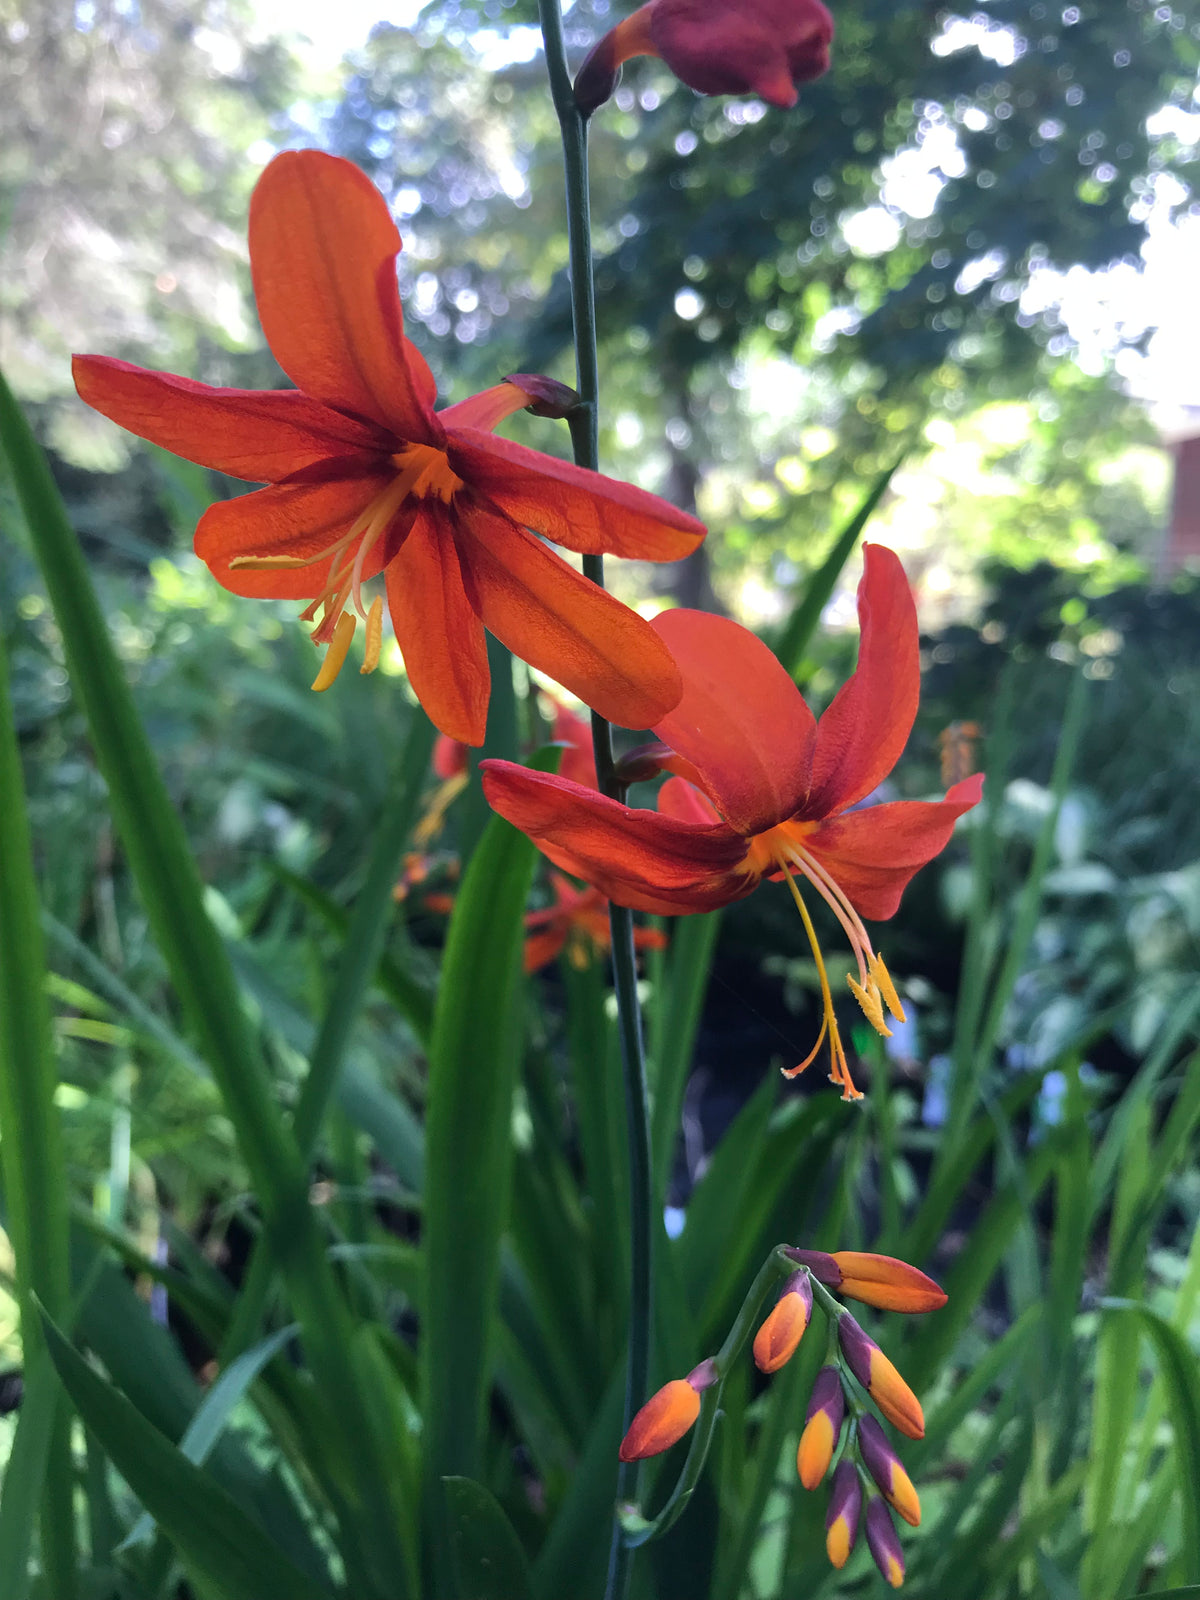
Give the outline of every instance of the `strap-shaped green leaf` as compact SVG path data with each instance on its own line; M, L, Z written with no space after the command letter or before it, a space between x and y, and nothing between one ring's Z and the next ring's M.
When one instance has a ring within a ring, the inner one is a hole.
M48 1316L43 1315L42 1323L51 1358L79 1414L144 1505L178 1549L184 1564L214 1584L225 1600L265 1600L269 1596L287 1596L289 1600L332 1600L333 1591L309 1579L244 1513L230 1495L190 1461L76 1351Z
M453 1563L460 1600L532 1600L529 1567L523 1550L509 1520L494 1496L482 1485L467 1477L449 1477L444 1482Z
M519 1056L518 998L522 978L523 918L534 858L532 842L501 818L492 818L475 851L458 896L447 939L431 1041L422 1253L421 1408L425 1424L426 1508L443 1565L446 1559L442 1478L478 1473L498 1292L501 1237L508 1217L512 1158L511 1110Z

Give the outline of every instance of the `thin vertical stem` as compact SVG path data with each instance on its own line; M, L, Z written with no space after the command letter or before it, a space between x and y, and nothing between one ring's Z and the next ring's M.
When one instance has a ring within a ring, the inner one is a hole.
M637 986L631 911L613 904L610 909L614 980L624 1079L630 1171L631 1288L624 1424L626 1429L648 1386L652 1304L652 1156L641 1017ZM576 463L595 470L598 466L598 365L588 172L587 125L575 102L565 51L560 0L538 0L551 91L561 130L565 167L570 279L579 405L569 420ZM624 799L624 791L615 774L610 724L593 711L592 731L599 789L611 798ZM604 1600L620 1600L628 1593L633 1553L615 1522ZM636 1498L638 1465L621 1463L618 1478L617 1501ZM584 555L584 574L604 587L603 557Z

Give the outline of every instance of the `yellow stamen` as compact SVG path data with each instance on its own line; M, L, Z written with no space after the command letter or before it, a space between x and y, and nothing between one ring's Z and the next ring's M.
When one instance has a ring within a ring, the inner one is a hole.
M831 988L814 926L789 865L785 862L780 862L788 885L801 916L817 968L823 1003L824 1020L819 1044L827 1031L829 1039L831 1059L830 1080L843 1088L843 1100L862 1098L851 1077L834 1010ZM800 1068L787 1075L793 1076L810 1064L816 1053L815 1049Z
M381 650L383 601L382 596L376 596L373 600L366 621L366 627L363 665L360 669L360 673L365 675L374 672L378 665Z
M333 637L317 676L312 685L312 690L320 692L326 690L336 679L344 663L356 628L357 618L352 614L343 613L338 620L333 633Z
M312 558L306 558L283 555L267 556L235 556L229 562L230 570L292 570L306 567L312 564Z
M875 955L870 964L871 976L878 987L892 1017L900 1023L906 1022L906 1015L889 973L881 956Z
M884 1019L882 1000L879 990L873 981L864 986L856 981L852 974L847 974L847 982L868 1020L878 1033L884 1037L891 1037L891 1030Z

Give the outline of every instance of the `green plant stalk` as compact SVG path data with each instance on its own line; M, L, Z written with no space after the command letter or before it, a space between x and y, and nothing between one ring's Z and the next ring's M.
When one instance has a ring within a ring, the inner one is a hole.
M786 1254L784 1246L776 1246L761 1265L727 1336L711 1363L717 1377L702 1393L700 1409L688 1453L674 1489L658 1515L653 1520L645 1519L635 1505L618 1505L626 1540L635 1547L662 1536L679 1519L698 1483L713 1439L725 1379L734 1361L739 1357L772 1283L797 1271L797 1263ZM844 1311L810 1274L810 1284L833 1323Z
M308 1201L306 1174L296 1142L284 1124L261 1053L248 1025L228 956L204 908L200 878L176 812L171 804L127 683L117 661L84 559L43 453L5 382L0 376L0 437L62 636L74 695L83 710L109 792L112 812L159 949L232 1121L303 1333L309 1359L354 1480L358 1504L355 1523L380 1593L405 1595L410 1553L390 1521L385 1485L389 1466L370 1449L371 1400L349 1356L351 1321Z
M630 1228L631 1262L630 1317L624 1428L648 1390L652 1316L653 1226L651 1134L640 1008L637 987L632 915L628 909L609 904L613 968L624 1079L630 1170ZM576 463L594 470L598 467L598 363L588 173L587 124L575 101L565 51L560 0L538 0L550 88L561 131L565 166L570 280L579 405L569 419ZM625 798L614 770L611 727L593 710L592 731L599 789L611 798ZM622 1600L629 1588L633 1553L615 1521L604 1600ZM622 1463L618 1479L618 1501L635 1496L638 1465ZM584 555L584 574L603 587L603 557Z
M14 1255L24 1363L27 1373L46 1359L40 1321L32 1302L35 1294L65 1317L69 1298L67 1183L59 1124L54 1102L56 1081L38 893L18 745L9 689L6 647L0 638L0 1120L5 1134L0 1149L8 1210L6 1225ZM60 1402L48 1432L40 1510L41 1548L46 1588L59 1600L73 1600L77 1592L73 1508L73 1480L69 1416Z

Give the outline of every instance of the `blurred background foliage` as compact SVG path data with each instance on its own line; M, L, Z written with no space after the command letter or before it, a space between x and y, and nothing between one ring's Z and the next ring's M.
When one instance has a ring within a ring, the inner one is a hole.
M902 0L842 0L834 69L784 118L751 103L697 99L653 61L636 61L594 127L606 468L697 507L713 529L702 556L671 570L620 574L625 593L720 607L769 632L784 618L879 473L900 462L869 531L902 554L921 601L925 674L921 713L893 792L916 797L938 789L948 753L991 772L988 817L915 883L884 941L916 1020L867 1066L881 1154L868 1160L858 1131L839 1139L846 1182L822 1211L794 1162L762 1193L743 1254L722 1234L729 1274L704 1281L705 1332L716 1329L751 1250L781 1218L830 1227L843 1201L862 1242L900 1243L899 1220L939 1170L967 1084L1000 1129L957 1203L922 1213L926 1256L979 1291L955 1368L961 1375L1039 1299L1038 1254L1053 1251L1053 1293L1068 1297L1047 1373L1075 1373L1106 1340L1099 1296L1142 1293L1188 1328L1198 1268L1186 1258L1200 1202L1188 1124L1159 1186L1144 1175L1151 1132L1135 1118L1194 1078L1200 926L1200 590L1188 574L1157 579L1170 466L1145 410L1113 375L1122 328L1081 352L1065 327L1067 275L1135 259L1151 216L1192 206L1200 29L1184 5L991 3L969 17ZM276 148L315 143L360 162L392 202L406 240L400 268L408 325L452 400L522 369L571 377L558 137L543 85L532 0L433 0L409 28L382 22L342 66L309 58L247 6L211 0L0 0L0 357L46 444L102 596L116 647L264 1033L283 1101L292 1095L411 713L394 649L377 675L310 696L314 654L291 609L226 596L187 551L199 511L242 487L133 442L73 401L66 357L81 348L243 387L283 381L260 340L249 291L243 215L255 176ZM236 1278L256 1221L230 1124L204 1070L183 1070L170 986L112 824L56 626L8 486L0 483L0 600L46 912L68 1157L75 1193L159 1253L177 1228ZM791 1138L823 1161L831 1151L807 1080L775 1113L758 1087L768 1067L806 1053L817 1009L789 907L765 891L723 917L666 1199L685 1212L733 1117L764 1165ZM1137 1420L1092 1436L1069 1410L1037 1445L1042 1488L1088 1437L1109 1463L1021 1592L1107 1597L1178 1575L1178 1529L1131 1538L1116 1566L1063 1588L1086 1526L1096 1527L1163 1457L1158 1389ZM420 1116L430 994L446 920L419 889L396 908L384 968L354 1038L358 1128L382 1114L372 1084ZM750 1594L817 1579L804 1553L820 1533L729 1445L719 1471L763 1521ZM1021 1451L1009 1413L954 1408L944 1379L947 1460L933 1498L966 1550L987 1518L955 1499L978 1450L997 1484ZM550 1096L521 1126L525 1157L577 1134L560 1082L579 972L541 977L531 1056ZM586 1430L567 1405L563 1430L491 1463L506 1510L535 1543L541 1493L562 1505ZM797 672L818 709L852 665L854 606L844 585ZM340 1127L325 1161L387 1191L381 1241L413 1236L396 1162ZM1134 1127L1116 1236L1139 1260L1106 1278L1116 1129ZM431 887L453 892L448 859L479 825L466 800L452 813ZM1067 1210L1082 1148L1103 1177L1081 1236ZM1083 679L1086 705L1073 766L1057 772L1070 683ZM959 1247L997 1206L996 1247L978 1284ZM579 3L567 19L578 55L613 19L606 5ZM587 1400L597 1402L620 1339L602 1317ZM972 1066L963 992L997 1000ZM520 416L513 430L528 443L567 454L565 429ZM517 1336L505 1350L506 1401L528 1426ZM787 1455L759 1400L746 1392L738 1420ZM1057 1161L1054 1204L1025 1184L1041 1150ZM530 1157L517 1203L536 1215L548 1178ZM922 1545L930 1592L952 1593L933 1540ZM684 1562L660 1591L696 1597ZM1013 1575L995 1555L986 1577L998 1596Z

